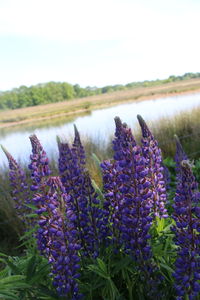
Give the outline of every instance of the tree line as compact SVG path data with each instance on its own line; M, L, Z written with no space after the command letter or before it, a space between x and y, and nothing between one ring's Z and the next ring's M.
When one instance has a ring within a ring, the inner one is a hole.
M34 106L42 104L52 103L65 101L70 99L79 98L111 92L120 90L124 90L139 87L146 87L158 85L166 83L189 79L194 78L200 78L200 73L186 73L181 76L170 76L169 78L162 80L155 80L149 81L135 82L129 83L125 85L111 85L105 86L101 88L87 86L89 87L83 88L77 84L73 85L66 82L50 82L43 84L39 84L28 87L23 85L18 88L15 88L9 91L0 92L0 109L15 109L25 107Z

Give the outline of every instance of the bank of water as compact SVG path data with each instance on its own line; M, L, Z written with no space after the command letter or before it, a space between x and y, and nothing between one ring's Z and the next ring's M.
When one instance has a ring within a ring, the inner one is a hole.
M49 125L38 129L36 124L32 129L21 128L13 132L0 133L0 144L6 147L11 154L17 159L25 163L29 161L29 156L31 152L31 148L29 140L29 136L34 133L37 135L47 153L51 157L57 157L57 151L56 136L60 136L62 139L71 140L73 133L73 125L75 123L81 135L99 143L99 141L106 143L111 135L114 133L114 117L118 116L132 128L136 127L137 119L136 117L138 113L147 121L155 121L160 118L173 116L183 111L187 111L198 106L200 109L200 93L193 93L195 94L180 95L152 100L149 100L118 105L110 108L95 110L89 115L77 117L73 121L67 121L61 125ZM0 155L0 167L4 166L7 162L5 156L1 150Z

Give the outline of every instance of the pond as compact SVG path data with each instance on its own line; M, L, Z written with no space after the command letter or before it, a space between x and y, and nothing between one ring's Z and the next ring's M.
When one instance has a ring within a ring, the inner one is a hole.
M200 107L200 93L193 93L195 94L180 95L162 98L151 100L139 101L115 106L103 109L95 110L88 115L76 117L73 121L67 121L61 125L55 125L38 128L27 129L23 127L13 132L0 133L0 143L12 154L14 158L23 162L28 162L31 151L31 148L29 140L29 136L34 133L37 135L49 157L57 157L57 148L56 137L57 135L68 140L73 136L73 124L76 124L81 136L86 136L94 141L101 141L107 142L109 137L114 133L114 117L118 116L132 128L136 125L137 121L136 115L139 114L147 121L153 121L163 117L167 117L196 107ZM0 166L4 166L7 162L5 156L1 150L0 152Z

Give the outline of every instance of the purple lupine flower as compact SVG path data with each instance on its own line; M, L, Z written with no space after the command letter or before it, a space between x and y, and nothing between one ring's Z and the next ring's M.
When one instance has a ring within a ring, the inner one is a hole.
M80 197L82 199L78 199L79 203L79 207L81 208L81 213L85 213L85 221L87 220L89 222L85 222L82 232L84 238L86 242L86 255L90 255L94 257L98 255L100 250L100 246L108 237L108 225L105 218L105 209L100 207L100 202L98 198L98 195L94 189L92 185L91 179L88 171L85 171L84 178L84 182L82 194ZM83 198L85 198L85 202L87 206L86 208L83 206Z
M148 176L148 171L145 160L142 154L141 147L137 145L130 128L127 127L127 125L122 123L119 117L115 117L115 121L116 127L115 138L113 142L114 158L114 162L106 161L101 164L103 175L103 179L105 198L106 200L104 204L109 212L108 217L114 228L112 235L113 240L118 241L118 245L124 244L127 253L130 253L134 258L136 260L142 257L148 259L150 253L150 249L147 244L150 237L148 233L149 228L151 225L152 218L150 217L151 205L148 200L151 198L152 193L149 188L150 184Z
M170 188L170 185L171 181L170 172L167 166L163 164L163 173L164 179L166 186L166 187L167 192Z
M155 280L156 269L151 263L152 254L149 242L150 237L149 230L152 223L151 211L152 201L151 178L148 176L149 172L146 160L143 155L142 149L136 142L130 128L128 128L126 124L122 123L120 119L116 116L115 121L116 125L115 140L113 141L114 157L113 161L106 161L101 165L103 174L103 179L106 204L109 210L110 218L113 227L116 227L119 232L118 236L114 231L112 232L115 237L114 241L119 237L118 245L120 245L137 263L138 268L143 274L141 278L146 281L146 286L151 286L151 292L149 288L148 295L152 296L157 299L155 295L158 291L158 286L160 282L156 276Z
M123 194L118 190L121 185L121 179L122 173L120 173L121 169L118 165L118 162L109 160L104 160L101 164L103 184L104 197L105 199L103 204L104 212L104 221L107 225L111 225L108 230L108 234L107 236L112 243L115 250L119 249L122 245L121 235L122 217L122 209L124 202L123 198Z
M127 152L127 148L130 144L131 142L132 147L136 146L136 142L131 132L131 131L130 127L129 129L126 123L122 123L120 118L119 117L115 117L115 123L116 127L115 134L115 138L113 141L114 158L116 161L120 161L120 163L122 166L123 168L123 157L124 159L123 151Z
M99 203L98 197L93 188L91 182L89 175L85 167L85 154L84 149L81 143L80 136L75 126L75 137L74 142L72 148L66 143L58 142L59 152L59 169L62 183L71 197L73 205L73 210L76 216L76 223L82 248L82 254L87 255L96 256L98 253L98 247L100 239L106 234L105 224L102 219L102 212L100 208L97 208Z
M61 142L58 138L58 143L59 155L58 164L61 180L62 182L65 187L67 193L69 193L72 189L73 191L72 178L76 178L78 175L78 171L74 166L73 158L71 149L68 143L66 142Z
M86 161L84 160L86 159L85 152L83 145L82 145L79 132L75 124L74 126L74 135L75 135L72 148L72 152L76 155L75 156L79 163L79 165L84 167L85 168Z
M45 201L36 201L37 211L39 218L38 224L40 226L37 233L38 247L43 255L47 257L51 266L53 279L53 283L57 291L60 296L66 296L70 299L76 300L82 298L79 293L78 284L76 280L79 276L79 270L80 266L79 263L80 259L78 253L81 247L78 240L78 233L74 223L76 219L71 203L71 197L65 193L65 190L59 178L60 177L50 177L47 182L48 191L39 197Z
M116 126L116 139L113 141L116 161L116 172L118 172L118 181L116 182L118 186L118 191L121 195L121 199L119 203L119 210L121 213L121 226L122 238L124 242L126 251L127 253L131 253L135 260L141 259L141 255L144 260L149 258L150 253L150 249L148 245L148 240L150 236L148 233L152 221L152 217L150 217L151 207L149 200L152 196L152 192L150 188L150 181L148 177L148 169L146 165L146 160L144 159L141 147L137 145L130 128L126 125L121 123L119 118L115 118Z
M158 146L158 143L149 129L146 124L142 117L139 115L137 116L142 132L142 146L143 154L146 160L146 162L149 168L149 173L151 184L151 188L153 193L152 198L153 206L153 210L154 216L167 217L167 211L165 205L167 200L166 189L166 185L164 175L164 171L162 159L161 150Z
M28 225L29 222L26 216L29 212L30 214L30 209L25 205L30 204L30 197L26 176L24 171L21 167L7 150L2 146L1 146L8 160L10 172L9 170L9 177L12 190L11 192L13 201L15 206L16 212L20 219Z
M29 164L29 168L31 171L31 177L33 181L33 183L30 190L37 191L41 188L44 183L44 178L50 174L49 162L46 153L36 135L35 134L31 136L30 135L30 139L32 147L32 154L30 155L31 163Z
M174 210L173 217L177 225L172 228L175 234L175 242L178 248L177 258L175 264L176 269L173 275L175 279L175 290L179 300L183 299L187 295L190 300L197 299L196 297L200 295L200 259L199 255L200 251L200 206L199 208L200 200L200 194L198 191L198 185L192 172L192 167L188 160L183 160L180 164L179 172L180 171L178 183L173 206Z

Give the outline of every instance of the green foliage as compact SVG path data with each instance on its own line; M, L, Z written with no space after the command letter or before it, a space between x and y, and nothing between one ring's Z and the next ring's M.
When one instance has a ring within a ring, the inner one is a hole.
M7 299L27 300L32 299L58 299L57 294L51 288L52 284L51 279L49 275L50 270L48 261L44 258L38 255L35 249L33 254L33 251L27 250L24 256L16 257L11 257L4 254L0 253L0 260L6 267L0 272L0 298Z
M79 282L80 290L84 295L84 300L148 300L147 291L149 288L147 281L143 279L135 261L129 256L120 251L114 252L112 246L100 250L100 256L96 260L91 258L86 258L82 260L81 275ZM26 244L27 249L22 256L10 256L0 253L0 262L3 266L0 272L0 299L23 300L40 299L52 300L63 299L56 294L53 286L51 277L49 276L50 268L48 261L44 258L40 256L36 249L36 245L32 238L32 232L27 233L20 239L28 241ZM172 272L173 274L173 266L175 259L175 251L176 247L173 241L173 234L170 229L174 221L170 218L165 219L157 219L154 223L151 229L151 240L153 252L152 263L157 265L159 274L164 278L161 288L165 296L165 300L172 300L174 294Z

